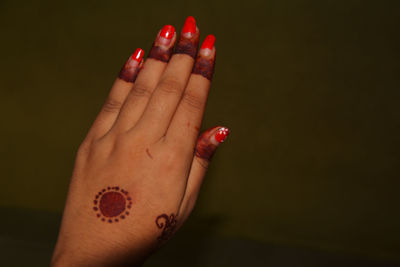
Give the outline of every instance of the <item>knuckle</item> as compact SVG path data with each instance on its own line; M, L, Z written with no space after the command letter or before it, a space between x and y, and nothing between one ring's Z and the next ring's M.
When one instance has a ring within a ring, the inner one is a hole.
M114 113L119 111L122 105L122 102L111 98L108 98L105 103L103 107L103 111L108 112Z
M209 162L210 161L199 157L195 157L194 160L196 160L199 166L203 168L206 172L208 170Z
M160 90L165 93L170 94L177 94L181 93L183 85L179 81L173 78L167 78L162 81L159 87Z
M149 88L149 87L142 83L135 83L134 87L133 88L131 93L133 96L142 97L150 98L152 92Z
M90 153L91 149L91 141L86 138L81 144L78 149L77 152L77 161L82 160L88 157Z
M201 97L197 96L192 93L186 92L183 97L182 100L182 102L187 110L201 111L203 109L204 103L203 99Z

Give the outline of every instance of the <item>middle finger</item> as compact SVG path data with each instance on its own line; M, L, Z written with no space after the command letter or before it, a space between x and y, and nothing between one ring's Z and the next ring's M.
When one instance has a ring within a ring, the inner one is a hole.
M146 129L150 136L150 138L157 139L164 135L170 123L172 117L179 103L186 86L191 73L197 52L199 35L199 31L193 17L188 17L182 30L181 35L174 54L164 72L140 120L138 121L137 128Z

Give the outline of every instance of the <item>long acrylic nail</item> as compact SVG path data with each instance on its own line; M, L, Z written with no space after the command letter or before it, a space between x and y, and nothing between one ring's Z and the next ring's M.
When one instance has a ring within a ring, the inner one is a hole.
M173 50L173 46L172 41L176 39L174 38L175 34L175 28L171 25L165 25L159 32L157 35L156 39L148 55L148 58L150 58L158 60L164 62L168 62L169 60Z
M197 74L199 74L211 81L213 75L215 63L215 36L213 35L208 35L203 42L194 66L192 72L192 73Z
M175 32L175 28L171 25L165 25L162 29L159 36L159 40L158 41L163 45L167 46L170 44Z
M211 50L214 46L215 40L215 36L211 34L207 36L203 42L202 47L201 45L201 49L209 49Z
M183 36L184 34L186 38L191 38L196 32L196 22L193 16L188 16L186 20L183 27L182 32Z
M140 64L143 59L144 53L143 49L139 48L137 48L134 53L130 56L122 68L118 76L121 79L127 82L134 82L137 76L138 72L140 68Z
M190 56L194 59L195 59L197 54L198 46L199 35L197 31L195 19L191 16L189 16L186 20L183 27L179 40L175 48L174 54L185 54Z
M131 59L136 61L140 63L144 55L144 50L140 48L137 48L135 52L132 54Z
M213 47L214 49L215 40L215 36L211 34L206 37L202 44L200 52L202 55L207 57L207 56L211 55L212 51Z

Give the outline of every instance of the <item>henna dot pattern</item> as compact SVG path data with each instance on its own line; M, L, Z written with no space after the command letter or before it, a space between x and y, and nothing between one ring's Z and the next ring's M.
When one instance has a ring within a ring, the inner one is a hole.
M103 189L97 193L93 202L93 209L97 218L104 222L115 223L120 221L126 218L129 214L128 210L132 208L132 200L127 191L117 186L112 187L108 186L107 188Z

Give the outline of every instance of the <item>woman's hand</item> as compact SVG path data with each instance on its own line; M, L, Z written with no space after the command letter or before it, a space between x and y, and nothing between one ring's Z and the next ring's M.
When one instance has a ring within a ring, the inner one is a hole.
M146 60L142 60L144 51L139 49L128 59L111 89L108 98L85 139L79 149L71 181L60 233L52 261L52 266L118 266L130 264L140 265L158 246L170 238L185 221L193 209L210 159L219 143L224 141L230 131L225 127L213 127L199 136L199 131L214 68L215 55L214 36L210 35L206 37L198 52L199 31L193 18L189 17L186 21L174 51L173 47L177 39L174 27L167 25L159 32Z

